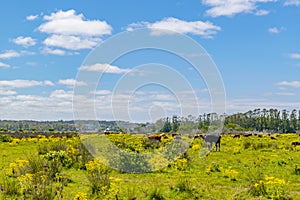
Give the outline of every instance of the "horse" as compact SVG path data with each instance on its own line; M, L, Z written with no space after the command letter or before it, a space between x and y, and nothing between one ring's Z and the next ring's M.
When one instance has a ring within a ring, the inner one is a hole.
M207 143L209 144L209 148L211 151L212 147L213 142L214 143L216 148L216 151L220 151L221 136L219 135L205 135L207 136L202 136L203 140Z
M149 138L148 139L154 140L161 141L162 136L160 135L151 135L147 137Z
M300 142L292 142L292 145L296 146L300 145Z

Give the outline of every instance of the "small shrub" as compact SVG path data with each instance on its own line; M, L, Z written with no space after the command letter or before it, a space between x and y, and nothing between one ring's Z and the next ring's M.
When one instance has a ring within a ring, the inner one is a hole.
M191 194L193 190L191 183L188 179L182 179L184 180L179 180L174 187L171 187L172 191L176 192L177 193L187 192L187 193Z
M88 173L87 177L89 181L89 185L92 194L100 195L104 196L108 194L111 185L110 182L110 177L109 175L110 169L103 164L98 161L100 160L95 159L86 164L87 173Z
M284 179L281 179L273 177L265 176L265 178L257 182L250 186L249 193L254 196L263 196L269 199L273 199L280 200L290 199L290 198L286 193L284 189L285 181Z
M297 165L296 164L294 171L294 172L296 175L300 175L300 167L299 169Z
M249 149L251 146L251 142L250 141L246 141L243 143L244 149Z
M55 183L50 180L46 172L42 171L35 174L26 174L18 177L18 180L20 184L20 188L22 192L22 196L26 199L49 199L49 200L57 198L60 199L62 198L62 192L64 185L65 185L63 181L58 181Z
M87 194L82 192L78 192L75 196L73 200L88 200L87 195Z
M13 140L13 138L11 136L7 135L0 135L0 142L12 142Z
M45 155L44 156L45 159L49 161L56 161L61 163L63 167L70 167L72 165L72 161L66 153L67 152L60 150L62 151L51 151Z
M215 163L213 163L206 168L206 173L209 174L213 172L221 172L221 168L220 168L219 164Z
M2 182L0 186L0 194L1 192L6 200L5 196L12 196L10 197L18 196L20 194L19 191L19 183L17 179L15 178L9 178L9 177L5 175Z
M231 169L231 167L227 168L229 169L222 170L223 177L228 178L233 181L236 181L237 180L238 172L235 170Z
M149 193L148 198L150 200L164 200L165 198L160 190L161 189L156 188L154 189Z

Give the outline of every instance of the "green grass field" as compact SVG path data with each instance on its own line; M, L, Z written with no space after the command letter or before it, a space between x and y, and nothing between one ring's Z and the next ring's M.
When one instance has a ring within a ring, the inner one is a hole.
M234 138L230 135L223 135L221 142L221 152L212 151L206 156L200 157L199 149L203 143L202 139L195 139L186 153L170 164L158 171L138 174L130 173L122 173L105 166L98 161L91 158L85 151L78 138L69 139L65 138L50 138L14 139L10 142L0 142L1 157L0 162L1 170L0 174L1 186L0 199L7 199L140 199L300 199L300 148L292 146L291 142L300 141L300 137L295 134L281 134L272 139L268 135ZM127 135L108 135L109 139L118 146L126 151L136 152L147 151L152 148L160 149L172 139L164 139L158 144L149 144L146 138ZM155 164L162 164L164 160L156 160ZM145 149L143 145L148 145Z

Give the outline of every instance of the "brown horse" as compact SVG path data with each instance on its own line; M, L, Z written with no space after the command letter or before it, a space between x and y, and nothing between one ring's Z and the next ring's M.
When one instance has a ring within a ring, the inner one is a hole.
M147 137L149 138L147 139L154 140L161 141L162 136L160 135L152 135Z

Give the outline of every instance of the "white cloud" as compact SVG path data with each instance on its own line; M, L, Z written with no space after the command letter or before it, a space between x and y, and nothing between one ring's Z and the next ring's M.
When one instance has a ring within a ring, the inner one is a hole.
M38 17L38 15L30 15L26 17L26 20L31 21L36 20Z
M258 108L267 108L265 109L272 108L276 108L280 110L282 109L286 109L290 110L295 109L300 109L299 104L300 106L300 102L295 102L273 101L269 101L265 99L234 99L236 100L231 100L227 101L227 107L226 105L227 111L227 113L240 112L244 112Z
M260 16L268 15L270 12L266 10L257 10L255 13L255 15Z
M5 68L9 68L11 66L5 63L1 62L0 62L0 67Z
M98 90L90 92L96 95L108 95L112 93L111 91L107 90Z
M295 96L296 94L297 93L289 92L279 92L275 93L275 95L284 96Z
M14 91L10 90L4 90L0 89L0 95L5 96L18 94Z
M257 5L255 4L260 3L275 2L278 0L202 0L202 4L212 7L213 8L208 9L206 12L207 15L212 17L227 16L233 16L240 13L253 13L257 15L264 15L268 14L268 10L257 10Z
M294 96L297 94L293 92L276 92L272 93L274 92L270 92L268 93L267 93L263 96L268 96L266 97L271 96Z
M52 81L46 80L43 82L44 85L49 86L54 86L55 85Z
M287 0L284 2L284 6L300 6L300 0Z
M0 83L0 88L25 88L37 86L52 86L54 85L51 81L47 80L43 81L27 80L22 80L18 79L16 80L1 80Z
M101 40L100 38L90 38L92 37L83 38L78 36L62 35L53 35L45 39L43 43L47 46L61 47L67 49L73 50L88 49L92 48L98 44Z
M278 27L272 27L268 29L268 32L275 34L277 34L287 29L284 27L276 28Z
M292 53L294 54L290 54L289 57L293 59L300 59L300 54L296 53Z
M88 84L82 81L77 81L74 79L65 79L63 80L59 80L59 81L58 83L62 85L65 85L70 87L79 86L85 86Z
M296 88L300 88L300 81L289 81L291 82L287 81L281 81L283 82L279 82L275 84L279 86L284 86Z
M15 94L9 95L4 95L0 96L0 109L1 117L6 119L10 119L19 120L23 119L44 120L73 119L72 104L73 91L55 90L49 96L27 95L19 95Z
M64 11L61 10L48 16L44 16L44 20L48 21L39 26L38 30L49 34L69 35L92 36L98 36L107 35L111 34L112 28L107 22L98 20L85 20L85 18L82 13L77 15L75 10L72 10Z
M20 36L16 38L11 41L18 45L21 45L26 48L32 46L36 45L36 40L30 37L26 37Z
M105 35L110 35L112 31L112 27L105 21L95 20L86 20L83 14L76 14L76 10L72 10L64 11L60 10L47 16L47 15L43 18L46 22L42 24L38 27L38 31L46 33L51 35L43 41L44 44L48 47L59 47L71 50L89 49L94 47L101 41L101 37ZM55 52L50 52L50 53L58 55L66 55L61 52L63 51Z
M8 59L16 57L20 57L21 55L21 54L13 50L7 50L2 53L0 53L0 58L3 59Z
M132 70L128 69L123 69L116 66L115 66L108 64L103 64L97 63L99 64L96 64L88 66L82 66L78 69L84 71L94 71L106 73L118 74L130 72Z
M190 22L171 17L167 18L164 18L163 20L152 23L146 22L134 23L130 24L127 28L128 31L132 31L136 28L146 27L154 30L153 31L152 33L155 35L166 34L172 34L172 32L164 31L165 30L173 31L176 32L184 34L188 34L200 35L206 37L210 37L215 34L219 31L221 30L221 28L207 21L206 22L200 21L192 21ZM162 29L160 30L155 30L156 29Z
M273 28L269 28L268 31L271 33L278 33L281 31L276 27L271 27Z
M42 53L45 54L59 55L62 56L67 54L66 51L59 49L53 49L46 47L43 49L42 48Z
M57 90L56 90L54 91L50 94L51 99L52 98L61 99L72 100L73 96L73 91Z

